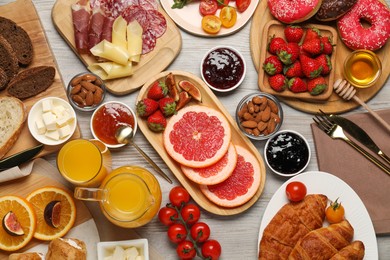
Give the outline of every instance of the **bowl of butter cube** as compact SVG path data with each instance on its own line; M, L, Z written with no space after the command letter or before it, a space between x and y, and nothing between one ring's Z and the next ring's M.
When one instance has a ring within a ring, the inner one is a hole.
M126 259L149 260L148 241L147 239L132 239L134 240L113 241L103 242L99 242L97 245L98 256L98 260L109 260Z

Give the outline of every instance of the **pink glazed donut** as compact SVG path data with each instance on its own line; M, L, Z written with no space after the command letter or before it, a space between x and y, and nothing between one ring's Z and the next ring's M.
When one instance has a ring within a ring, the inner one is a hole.
M360 49L367 49L373 51L377 50L384 46L390 36L390 11L387 6L377 0L358 0L358 1L352 8L352 9L339 19L337 25L340 36L345 45L353 50ZM361 19L366 21L371 25L367 28L360 23Z
M294 23L298 23L306 20L312 17L319 9L323 0L268 0L268 6L272 15L281 22L289 24Z

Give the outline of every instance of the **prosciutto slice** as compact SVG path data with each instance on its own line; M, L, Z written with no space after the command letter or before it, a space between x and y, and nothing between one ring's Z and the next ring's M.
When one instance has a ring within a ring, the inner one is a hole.
M90 19L89 34L88 41L89 49L90 49L100 42L102 40L103 28L105 19L105 15L100 7L94 7L92 11L92 15Z
M76 49L77 49L79 53L88 53L89 51L88 39L89 25L90 17L91 15L87 5L87 1L80 1L75 4L72 4L71 8L72 10L72 16L74 31L75 43Z

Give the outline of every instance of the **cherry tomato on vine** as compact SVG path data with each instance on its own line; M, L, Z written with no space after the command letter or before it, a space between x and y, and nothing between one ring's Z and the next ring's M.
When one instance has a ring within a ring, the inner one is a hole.
M206 32L211 34L215 34L219 32L221 28L222 22L219 17L218 17L214 15L207 15L202 18L202 29Z
M182 204L183 203L185 204L189 202L190 198L190 196L187 190L184 188L180 186L175 186L177 187L172 188L169 194L169 199L173 206L180 207Z
M201 248L202 256L211 260L215 260L219 259L222 250L220 245L218 241L214 240L208 240L206 241L205 241Z
M174 208L166 207L162 207L159 211L158 215L159 221L163 224L167 226L173 225L175 223L178 216L177 212Z
M198 206L194 204L187 204L182 208L181 213L183 220L190 226L194 224L199 220L200 216L200 210Z
M197 222L191 227L190 231L191 237L192 237L194 241L201 243L205 241L209 238L210 234L210 229L208 225L206 223L202 222Z
M251 2L251 0L236 0L236 2L237 10L242 13L243 12L248 8Z
M344 207L338 201L338 199L335 200L337 201L332 202L328 207L325 212L326 216L327 221L332 224L334 223L338 223L342 221L344 219L345 211Z
M169 227L167 233L169 240L174 243L178 243L186 239L187 235L187 231L185 226L177 223L170 226Z
M305 198L307 191L307 189L305 185L301 182L297 181L294 181L287 184L286 189L286 193L287 197L290 201L297 202L302 200Z
M222 23L222 26L228 28L232 27L236 22L237 18L237 14L236 9L230 6L227 6L223 7L220 13L220 16L219 16Z
M220 8L225 7L223 6L228 6L230 2L230 0L217 0L218 6Z
M177 247L176 249L177 255L178 255L180 259L193 259L196 255L196 251L192 242L188 240L183 240L185 241L180 242Z
M199 5L199 10L202 16L210 15L214 15L216 12L218 8L218 5L217 0L201 0L200 4Z

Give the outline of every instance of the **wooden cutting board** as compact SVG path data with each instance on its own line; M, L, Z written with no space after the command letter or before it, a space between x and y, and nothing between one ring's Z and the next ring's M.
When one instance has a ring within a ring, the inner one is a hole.
M46 38L45 33L34 5L31 0L17 0L17 1L4 5L0 5L0 15L14 21L26 31L32 40L34 55L32 63L28 67L32 67L44 65L52 66L56 68L56 72L53 84L45 91L33 97L26 99L23 101L27 108L27 111L39 100L45 97L53 96L62 98L68 101L65 90L65 87L53 54ZM27 120L18 140L6 156L14 154L18 152L35 146L39 144L30 133L27 126ZM53 152L58 151L61 146L45 146L39 156L43 156ZM81 136L78 126L75 132L71 139L78 138ZM6 96L6 91L1 91L0 96Z
M160 6L159 10L165 17L167 24L167 29L163 36L157 39L157 43L153 51L147 54L141 56L141 61L137 64L133 66L134 74L131 76L119 79L107 80L106 83L107 90L116 95L124 95L136 91L152 76L164 70L177 56L181 49L182 41L180 32L173 21L169 17ZM96 62L96 60L92 55L84 54L80 55L75 48L74 34L71 10L71 5L77 2L77 0L57 0L52 10L52 20L57 30L75 53L86 66Z
M268 37L263 30L268 21L275 19L270 12L266 1L260 1L260 2L253 16L250 32L250 44L251 54L256 70L259 70L260 65L263 61L260 60L260 53L262 49L262 41L263 37ZM296 109L309 113L316 113L321 109L327 113L342 113L353 109L359 106L359 104L353 101L346 101L341 98L334 92L326 102L308 102L292 98L279 98L285 103ZM376 52L382 63L382 74L375 85L366 89L358 89L358 90L356 95L362 100L366 102L375 96L381 89L384 85L390 73L390 59L389 55L390 51L390 41L388 41L386 45ZM346 57L352 51L344 45L339 37L338 41L336 63L334 67L335 71L335 80L343 77L343 64ZM337 29L335 22L330 22L326 23L321 23ZM306 22L317 24L321 24L314 19L312 19ZM383 0L380 1L386 4Z

